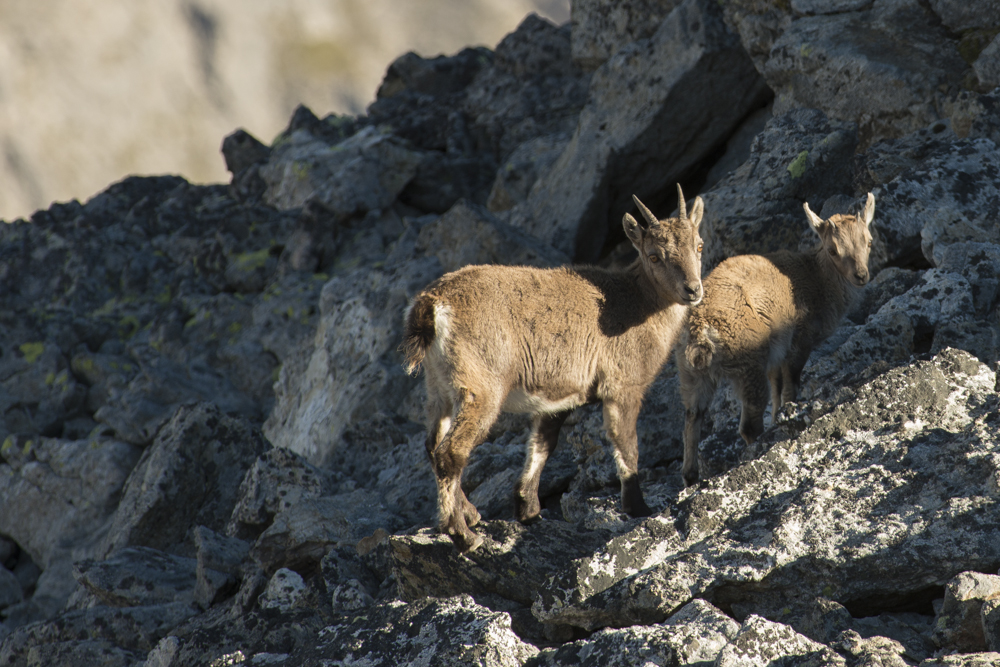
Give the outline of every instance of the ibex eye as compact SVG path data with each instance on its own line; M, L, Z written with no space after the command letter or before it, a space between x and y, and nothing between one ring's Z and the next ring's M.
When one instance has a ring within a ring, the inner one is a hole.
M649 259L651 263L656 263L659 261L659 257L656 255L651 255L650 254Z
M868 242L868 247L871 248L872 246L872 242L870 239Z
M703 251L703 244L701 243L700 242L697 246L696 250L699 254L700 253Z
M829 254L832 256L837 256L838 252L836 248L832 247L828 249Z

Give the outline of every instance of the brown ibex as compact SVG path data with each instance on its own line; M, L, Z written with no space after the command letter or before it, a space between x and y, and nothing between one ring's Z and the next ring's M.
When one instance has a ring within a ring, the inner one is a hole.
M541 514L538 487L543 466L556 444L561 426L574 407L602 400L604 426L614 446L624 511L634 517L651 515L639 486L636 421L645 392L670 355L688 308L703 298L700 274L702 242L697 230L703 214L703 201L696 197L689 216L678 185L680 217L659 220L635 197L644 225L625 213L623 224L626 235L638 251L638 259L627 268L617 271L588 266L547 269L490 265L465 267L441 277L414 298L405 316L404 352L409 373L424 365L427 393L427 449L437 478L440 531L450 535L460 550L474 550L483 539L470 529L481 517L461 488L461 477L472 449L481 444L501 411L532 414L534 420L523 472L515 492L516 519L529 523Z
M805 213L820 242L812 253L780 251L771 254L734 256L720 263L704 281L705 297L701 304L691 309L676 356L685 413L683 477L687 486L698 482L698 447L703 419L721 378L730 380L742 405L740 434L749 445L762 433L769 382L773 420L783 403L796 399L801 373L811 350L835 330L857 291L869 281L868 262L872 238L870 230L876 200L870 192L862 215L835 215L824 221L804 203Z

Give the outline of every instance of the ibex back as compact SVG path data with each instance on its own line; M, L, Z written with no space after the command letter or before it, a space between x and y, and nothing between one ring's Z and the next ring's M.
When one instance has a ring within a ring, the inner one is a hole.
M450 535L460 550L477 549L483 539L470 529L481 517L461 489L461 477L471 451L485 440L488 430L502 411L532 414L533 424L524 469L515 494L517 518L524 523L539 518L538 484L543 466L556 444L560 428L571 410L590 401L603 401L604 426L614 446L625 511L634 517L650 515L639 486L636 420L644 394L670 354L689 305L701 301L700 258L702 243L697 231L703 212L703 200L696 198L689 217L681 193L679 217L659 220L635 198L645 222L641 224L625 213L622 226L640 256L629 268L617 271L585 266L548 269L488 265L464 267L437 280L415 297L405 317L404 351L409 372L424 364L427 393L427 449L438 481L439 529Z
M686 411L683 474L686 485L698 482L698 447L702 422L720 379L730 379L742 404L740 434L749 445L762 433L769 382L771 391L772 415L777 415L782 403L795 400L802 370L811 351L835 330L857 290L869 280L868 262L872 238L869 228L874 215L875 198L869 193L863 215L835 215L824 222L804 204L805 214L821 242L813 253L782 251L765 255L741 255L724 260L705 280L705 301L691 310L676 357Z

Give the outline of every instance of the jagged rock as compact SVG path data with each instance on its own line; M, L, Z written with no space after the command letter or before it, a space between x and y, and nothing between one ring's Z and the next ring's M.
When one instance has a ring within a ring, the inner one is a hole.
M82 640L42 644L32 647L28 650L25 664L29 667L57 664L70 664L81 667L131 667L141 658L141 654L121 648L109 642L101 640Z
M475 665L485 667L519 666L538 653L535 647L520 640L511 630L511 617L503 612L494 612L478 605L468 595L444 599L429 599L414 603L392 602L369 608L364 617L341 617L336 623L325 628L319 640L313 645L292 653L291 662L305 667L339 661L355 664L377 665L382 664L443 666Z
M395 531L405 527L399 517L385 509L380 494L360 489L352 492L329 497L303 499L278 513L271 524L259 537L251 550L251 554L264 570L270 572L282 567L305 569L317 566L330 548L337 545L352 544L380 528Z
M103 530L114 512L127 477L141 454L137 447L99 435L87 440L71 441L45 438L9 437L0 448L0 505L5 509L0 514L0 533L10 536L44 570L37 582L32 600L23 604L41 611L43 617L60 608L76 586L69 569L72 559L94 556ZM34 614L28 607L19 612L10 606L5 612L9 618L33 619Z
M963 572L950 581L945 588L945 596L935 624L934 639L938 645L950 651L965 653L981 652L987 648L984 623L983 607L985 602L1000 599L1000 576L983 574L976 572Z
M104 561L84 560L74 564L75 574L82 585L105 604L114 607L129 607L159 605L178 602L189 604L194 601L194 594L197 581L197 561L145 547L126 547ZM220 583L225 581L225 574L213 573Z
M717 4L700 0L687 0L668 16L652 37L630 43L593 74L589 99L569 144L549 172L536 183L527 202L511 210L511 222L579 261L592 261L598 257L610 230L619 226L622 214L634 206L630 197L636 193L655 213L675 192L674 185L722 144L750 111L766 103L767 91L736 39L724 26Z
M193 542L189 533L194 526L201 525L217 531L223 529L230 517L237 500L238 483L257 457L268 449L268 444L258 429L239 418L226 415L212 404L201 403L180 408L157 435L154 444L147 448L126 482L121 503L103 543L102 553L110 554L126 546L144 546L193 554Z
M421 156L390 134L381 133L375 127L367 127L333 147L304 130L296 131L275 146L267 163L260 168L260 173L268 187L263 200L281 210L300 207L311 201L318 202L343 219L390 206L416 172Z
M891 654L899 652L899 647L903 647L905 658L916 663L931 656L938 650L930 638L935 618L927 613L905 612L884 612L878 615L852 619L853 630L864 639L859 650L873 650L883 654L887 652ZM847 635L842 635L837 641L847 640L853 644Z
M695 599L660 625L599 630L587 639L564 644L560 647L542 651L532 665L542 666L579 665L589 667L613 667L639 664L653 664L665 667L680 667L686 665L713 664L723 647L736 637L740 625L708 603Z
M995 37L981 53L973 64L973 68L979 81L981 86L991 90L996 88L1000 83L1000 41Z
M0 662L6 665L17 664L25 659L32 648L53 644L66 644L88 640L100 640L114 646L136 651L149 651L171 630L196 614L197 610L185 602L171 602L164 604L121 608L117 607L97 606L62 613L55 619L19 627L4 641L0 650Z
M296 505L301 501L331 494L336 487L334 474L310 464L302 457L287 449L276 447L265 452L253 463L243 479L227 530L230 534L240 538L256 538L273 520L277 514Z
M792 438L778 441L758 460L743 465L681 496L679 504L617 537L545 586L532 609L541 620L590 628L660 621L696 595L712 602L716 595L752 606L760 591L821 595L860 610L880 595L905 597L946 582L958 571L989 567L983 557L997 546L989 520L995 467L984 444L992 441L996 409L993 372L962 351L946 350L932 359L880 375ZM922 531L913 534L895 522L898 515L921 523ZM884 514L870 510L876 506L896 508ZM959 551L950 546L956 538L966 546ZM810 535L809 541L799 541L803 530ZM885 539L893 541L893 549L884 548Z
M625 45L636 40L650 37L670 12L679 4L679 0L644 0L626 3L610 3L603 0L575 0L571 3L572 31L572 54L574 62L586 69L596 69Z
M199 526L193 530L197 562L195 600L201 607L208 608L221 596L235 587L242 572L241 564L248 553L251 545L241 540L221 535L203 526ZM220 586L219 573L227 576Z
M749 159L704 195L705 213L700 231L706 243L702 258L704 273L727 257L739 254L770 252L782 249L798 250L802 237L815 238L802 211L802 201L808 201L814 210L819 210L826 199L852 190L851 183L853 156L857 143L856 127L850 123L829 120L821 111L803 108L772 118L753 142ZM881 208L876 204L876 227L882 216Z
M716 667L766 667L778 661L782 664L823 667L842 667L847 664L845 660L831 649L821 644L812 641L794 631L791 627L753 615L745 621L733 640L722 650L715 662Z

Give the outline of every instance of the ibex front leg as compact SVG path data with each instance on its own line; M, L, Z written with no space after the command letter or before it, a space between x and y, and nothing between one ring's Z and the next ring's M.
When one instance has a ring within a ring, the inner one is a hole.
M534 419L533 428L527 447L524 470L515 492L515 509L517 519L523 523L530 523L539 517L541 510L538 492L541 473L548 458L557 445L560 429L571 411L565 411L561 413L537 415Z
M635 517L650 516L653 512L644 501L638 478L638 446L636 428L637 417L641 406L642 393L637 396L617 397L613 399L605 399L603 403L603 414L606 431L615 448L615 459L621 484L621 494L623 511L630 516Z

